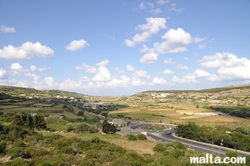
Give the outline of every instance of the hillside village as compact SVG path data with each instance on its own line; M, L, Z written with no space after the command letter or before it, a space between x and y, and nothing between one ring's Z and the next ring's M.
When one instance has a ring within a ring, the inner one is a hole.
M83 105L86 107L91 107L92 109L101 108L105 108L106 105L118 103L122 104L131 105L142 105L146 103L148 104L171 103L184 103L184 102L209 104L216 105L229 105L233 106L242 105L250 105L250 86L239 86L227 88L218 88L206 90L194 91L181 90L171 91L150 91L142 92L129 96L91 96L72 92L58 91L51 90L47 91L42 91L29 88L17 88L5 86L0 86L0 92L13 96L23 97L29 99L42 99L50 101L51 99L61 101L68 103L75 103Z
M170 92L144 92L131 96L126 99L127 101L131 101L136 100L135 104L148 102L149 103L184 103L188 102L192 103L199 103L215 105L229 105L233 106L242 105L250 105L250 88L245 88L243 89L233 89L217 92L195 91L186 91L180 92L182 91Z

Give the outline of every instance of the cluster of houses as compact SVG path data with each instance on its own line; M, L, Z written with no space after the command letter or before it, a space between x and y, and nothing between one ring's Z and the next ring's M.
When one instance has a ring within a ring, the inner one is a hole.
M167 102L173 102L176 100L183 100L188 102L197 101L195 102L208 103L218 105L224 104L235 105L250 105L250 90L248 89L234 89L232 90L224 91L216 93L211 92L207 93L203 92L189 92L169 93L155 93L143 94L149 97L143 97L148 99L149 100L151 99L152 101L156 99L159 99L160 101Z
M167 96L171 96L172 94L173 93L168 93L154 94L155 93L151 94L151 95L153 99L160 98L166 98Z
M116 126L117 127L122 127L127 126L127 122L122 118L118 119L116 118L114 119L107 119L107 122L111 124ZM104 120L100 120L101 124L103 121Z

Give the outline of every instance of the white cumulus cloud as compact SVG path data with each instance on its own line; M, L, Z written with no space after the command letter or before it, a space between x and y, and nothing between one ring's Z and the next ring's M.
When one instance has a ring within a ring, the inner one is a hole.
M1 25L0 27L0 31L4 33L12 33L16 32L15 28L13 27L8 27L4 25Z
M106 83L106 86L111 87L127 87L129 84L130 80L127 76L123 75L117 78L114 78Z
M97 74L93 77L93 81L109 81L111 79L111 75L109 71L106 67L102 66L101 65L98 69Z
M165 4L169 3L169 0L158 0L157 3L160 4Z
M192 40L196 43L198 43L203 41L207 38L201 38L197 37Z
M157 53L163 54L168 53L172 53L183 52L187 50L186 45L191 43L192 42L192 38L190 34L186 32L181 28L176 29L178 30L172 29L171 29L165 33L165 35L161 37L166 40L161 43L158 42L154 43L154 48Z
M194 74L188 74L188 75L181 77L183 78L177 78L179 77L175 76L172 78L172 82L177 83L196 83L196 81L197 83L196 78Z
M91 66L84 63L80 66L78 66L77 65L76 70L83 70L87 73L96 73L97 71L97 69Z
M141 63L146 63L150 64L155 63L158 59L158 54L157 54L153 52L145 54L144 54L140 60Z
M205 71L206 70L197 69L194 71L194 75L197 77L207 77L211 75L211 74Z
M36 75L31 73L25 73L25 76L30 78L34 81L39 81L39 76Z
M198 48L199 49L201 49L205 47L206 45L206 43L203 43L199 45Z
M115 70L120 73L124 73L124 70L119 69L119 67L115 67Z
M129 71L134 72L135 70L135 68L134 67L130 65L126 65L126 69Z
M11 73L14 74L19 74L27 72L27 70L22 67L19 63L12 63L10 69L11 69Z
M53 77L45 77L45 79L44 80L47 86L47 87L52 88L54 88L57 84L54 79Z
M130 80L130 84L134 86L140 86L145 84L145 82L143 82L140 78L136 77L132 77Z
M165 69L162 73L167 75L172 74L173 74L173 71L169 70L170 69Z
M184 70L188 70L189 68L189 67L182 64L178 64L175 66L179 69Z
M150 13L158 14L163 12L162 11L160 8L154 8L156 9L151 9L147 11Z
M233 54L226 52L224 53L216 53L215 55L209 56L204 56L199 62L201 66L208 68L213 68L226 67L243 66L248 66L250 62L249 61L248 59L244 58L238 58Z
M155 8L154 7L153 3L145 2L141 2L139 6L140 9Z
M95 65L99 66L107 66L109 63L110 62L106 59L102 61L99 63Z
M167 27L166 24L166 19L164 18L158 18L148 17L150 18L146 18L147 23L145 24L140 25L136 27L137 30L144 31L140 34L136 34L132 39L132 40L127 39L125 40L125 44L129 47L133 47L138 44L146 41L154 34L158 33L160 30L161 29L165 29Z
M51 68L42 67L44 68L38 68L34 65L31 65L30 68L31 71L37 71L41 72L46 70Z
M0 79L5 79L7 75L7 73L5 69L4 71L1 67L0 69Z
M177 8L177 5L174 3L172 3L171 6L171 10L176 12L179 13L183 12L185 9L183 8Z
M11 59L15 59L20 60L25 59L29 59L33 56L48 57L52 57L54 53L54 51L50 48L44 45L42 45L38 42L34 43L27 41L29 42L24 43L20 46L19 47L15 47L11 45L5 46L4 47L2 50L0 48L0 58Z
M149 79L150 77L147 73L146 71L140 70L136 70L133 74L135 77L140 78L145 78Z
M152 81L152 84L155 85L164 85L168 83L165 79L156 77L154 77Z
M216 53L215 55L209 56L205 56L199 61L200 65L206 68L213 68L213 69L217 68L217 73L212 75L206 79L210 81L214 81L233 80L249 80L250 78L250 68L250 60L244 57L240 58L233 54L228 52L223 52L225 53Z
M67 46L66 47L67 50L74 51L79 49L84 48L87 46L89 46L88 42L82 39L78 40L74 40Z
M173 58L169 58L165 60L164 63L165 64L175 64L175 62L171 59Z

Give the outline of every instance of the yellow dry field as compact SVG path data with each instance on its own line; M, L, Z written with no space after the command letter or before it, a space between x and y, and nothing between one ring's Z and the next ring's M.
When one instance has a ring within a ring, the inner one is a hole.
M110 112L111 115L116 115L120 114L128 117L132 117L134 119L138 119L138 121L153 122L173 123L177 124L182 123L194 122L197 123L195 124L212 126L219 125L231 127L248 126L250 123L250 119L246 119L237 117L228 116L210 115L205 115L209 112L210 113L215 113L217 112L209 109L204 108L203 109L201 104L197 109L195 104L177 104L172 106L175 108L173 109L168 108L164 109L140 109L142 110L134 109L124 109ZM164 115L165 117L156 116L152 116L152 114L159 115ZM199 113L195 115L193 115L189 114L192 113Z
M84 116L89 117L87 118L92 119L96 117L96 116L92 114L85 111L84 114Z
M121 140L117 139L112 139L114 140L106 140L109 141L111 143L118 145L128 150L132 150L137 152L146 154L146 153L150 154L154 154L153 149L153 147L158 143L151 141L148 140L144 141L140 140L136 141L129 141L122 139Z
M80 111L79 107L75 107L74 105L73 109L75 114L76 114Z
M76 114L66 111L64 111L63 114L64 115L69 118L74 119L83 119L83 117L81 116L77 116Z

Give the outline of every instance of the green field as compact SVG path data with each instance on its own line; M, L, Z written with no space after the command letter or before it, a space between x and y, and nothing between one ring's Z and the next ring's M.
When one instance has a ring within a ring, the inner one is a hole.
M139 128L142 128L140 129L153 130L164 130L167 128L164 126L144 126Z

